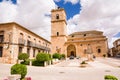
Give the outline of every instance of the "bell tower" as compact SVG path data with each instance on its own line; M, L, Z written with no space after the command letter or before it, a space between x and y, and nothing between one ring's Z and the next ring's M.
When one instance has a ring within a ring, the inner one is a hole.
M67 34L66 25L67 25L66 20L66 13L64 9L63 8L59 8L59 6L57 9L53 9L51 12L51 40L52 48L51 52L53 53L57 53L55 52L60 53L65 53L64 45L67 40L66 38Z

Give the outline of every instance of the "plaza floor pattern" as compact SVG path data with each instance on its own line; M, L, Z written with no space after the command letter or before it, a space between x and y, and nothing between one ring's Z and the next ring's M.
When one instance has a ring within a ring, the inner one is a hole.
M79 59L78 61L78 59L70 60L68 59L64 61L61 61L61 62L54 65L52 65L45 67L39 67L31 66L27 66L28 70L27 77L31 77L32 79L33 80L104 80L104 75L108 75L107 74L116 76L119 80L120 80L120 68L117 66L120 66L120 59L107 58L103 59L105 58L98 58L93 61L88 62L88 65L90 65L84 68L82 68L81 69L80 64L83 59ZM8 76L10 75L10 67L13 65L9 64L4 64L0 63L0 80L2 80Z

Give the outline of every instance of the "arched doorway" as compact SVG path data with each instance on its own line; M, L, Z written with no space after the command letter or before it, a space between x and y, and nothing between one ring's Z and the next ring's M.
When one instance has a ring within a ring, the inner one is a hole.
M67 57L73 56L76 57L76 49L74 45L69 45L67 48Z

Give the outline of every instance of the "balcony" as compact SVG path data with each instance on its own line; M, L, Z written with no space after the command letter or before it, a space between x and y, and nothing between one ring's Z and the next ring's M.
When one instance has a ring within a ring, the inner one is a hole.
M37 44L32 42L32 47L37 48L38 48Z
M36 48L44 49L44 47L38 44L36 44Z
M4 39L3 35L0 35L0 43L3 43L4 42L3 37Z
M43 46L39 44L37 44L33 42L28 40L27 42L27 46L30 47L36 48L48 51L50 51L50 48Z
M33 43L32 42L28 40L27 42L27 46L30 47L34 46L33 45Z
M18 39L18 44L20 45L24 45L25 44L25 40L21 38Z
M36 43L34 47L37 48L49 51L50 49L50 48L37 44Z

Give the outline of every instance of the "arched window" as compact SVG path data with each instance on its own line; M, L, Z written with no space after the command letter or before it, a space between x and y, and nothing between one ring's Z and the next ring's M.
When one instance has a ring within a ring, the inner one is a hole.
M19 38L19 44L24 44L24 42L23 33L20 33Z
M59 36L59 32L57 32L57 36Z
M56 19L59 19L59 14L56 14Z
M23 33L20 33L20 38L23 39Z
M98 53L101 53L101 49L98 49Z

